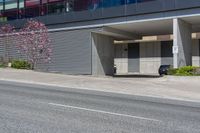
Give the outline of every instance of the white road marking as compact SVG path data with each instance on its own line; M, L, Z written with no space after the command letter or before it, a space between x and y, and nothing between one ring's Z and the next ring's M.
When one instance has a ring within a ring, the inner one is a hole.
M161 121L156 119L148 118L137 116L130 115L117 113L104 111L100 110L98 110L86 108L73 106L60 104L54 103L47 103L50 105L61 107L74 109L87 111L92 112L101 113L111 115L119 116L132 118L137 119L151 121L157 122L161 122Z

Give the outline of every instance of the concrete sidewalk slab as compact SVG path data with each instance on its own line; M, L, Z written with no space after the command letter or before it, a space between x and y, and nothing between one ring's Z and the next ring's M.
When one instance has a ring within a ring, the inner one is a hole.
M131 95L144 96L152 97L163 98L178 100L192 101L196 102L200 102L200 77L179 77L169 76L158 78L147 78L143 77L137 78L103 77L99 77L80 75L65 75L61 74L49 73L37 72L29 70L4 69L3 69L0 69L0 80L17 82L24 83L30 83L34 84L54 86L63 87L83 89L109 92L127 94Z

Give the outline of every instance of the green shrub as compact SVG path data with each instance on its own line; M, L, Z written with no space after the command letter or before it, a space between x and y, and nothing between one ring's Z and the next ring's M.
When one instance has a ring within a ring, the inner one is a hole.
M171 68L169 69L167 74L170 75L176 75L178 69Z
M199 67L189 66L185 66L177 69L170 68L168 72L168 75L185 76L195 76L200 75L198 73L200 68Z
M26 62L28 61L20 60L14 60L11 62L11 66L12 68L21 69L31 69L31 67L30 63Z
M178 75L183 76L181 75L186 76L192 76L193 74L194 67L190 66L186 66L179 68L177 71L176 75Z
M0 64L0 68L5 68L7 66L5 64L1 63Z

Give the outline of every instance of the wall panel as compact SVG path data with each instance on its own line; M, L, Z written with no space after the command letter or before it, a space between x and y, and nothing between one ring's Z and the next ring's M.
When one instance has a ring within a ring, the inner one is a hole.
M38 66L38 70L48 71L55 72L60 72L68 74L91 74L91 31L93 31L96 29L80 29L82 30L63 31L55 32L51 32L50 35L52 42L52 47L53 51L52 62L49 64L39 64Z

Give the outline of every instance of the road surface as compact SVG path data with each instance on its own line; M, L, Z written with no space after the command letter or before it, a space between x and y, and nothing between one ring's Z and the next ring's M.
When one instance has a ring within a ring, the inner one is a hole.
M99 92L82 90L75 89L33 85L13 83L0 81L0 133L200 133L200 108L173 104L166 104L134 99L134 96Z

